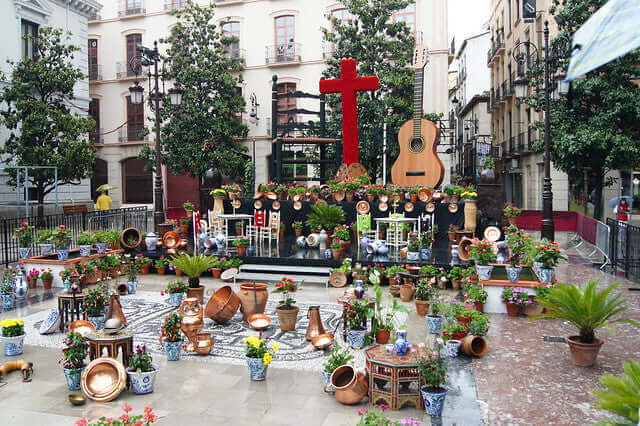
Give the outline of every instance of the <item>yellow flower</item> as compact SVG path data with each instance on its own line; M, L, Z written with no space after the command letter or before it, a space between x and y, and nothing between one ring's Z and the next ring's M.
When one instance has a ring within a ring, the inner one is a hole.
M274 342L273 346L273 350L277 352L279 350L279 346L277 342Z
M272 359L272 355L269 353L265 353L263 357L263 363L264 365L268 365L271 363Z
M262 340L261 339L254 336L251 336L244 339L244 342L249 344L255 348L258 349L260 346L262 342Z
M2 327L6 328L16 326L20 326L24 325L24 321L19 319L7 319L0 321L0 327Z

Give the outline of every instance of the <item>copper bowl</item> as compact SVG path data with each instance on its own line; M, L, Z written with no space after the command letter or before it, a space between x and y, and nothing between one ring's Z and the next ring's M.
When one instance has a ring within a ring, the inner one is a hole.
M277 200L278 197L276 193L274 192L267 192L265 195L268 200Z
M267 328L271 325L272 321L270 317L266 315L259 313L250 315L247 319L247 321L252 328L259 331L263 330Z
M70 323L69 327L69 331L76 332L85 337L92 332L96 331L94 326L91 322L84 320L77 320Z
M178 246L180 239L179 234L173 231L168 231L170 232L165 233L163 237L163 243L166 248L170 249L174 249Z
M210 353L214 345L214 339L210 333L199 333L195 336L197 341L195 346L195 350L198 354L202 355L206 355Z
M127 375L124 365L116 359L108 357L100 357L90 362L88 366L83 370L81 380L81 390L86 397L94 401L101 402L107 402L117 398L126 387Z
M83 396L79 394L70 394L69 393L68 398L72 405L78 406L83 405L86 403L86 398Z
M317 349L321 350L326 348L330 346L334 343L335 338L333 334L325 333L326 334L321 334L312 339L311 344Z
M240 299L234 292L230 286L224 286L216 291L209 299L206 305L204 315L218 323L224 323L230 320L238 310L240 306Z

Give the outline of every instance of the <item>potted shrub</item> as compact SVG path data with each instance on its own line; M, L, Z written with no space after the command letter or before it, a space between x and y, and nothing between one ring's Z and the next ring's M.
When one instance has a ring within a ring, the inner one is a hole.
M250 336L244 339L246 346L245 358L249 369L250 380L255 381L264 381L266 377L267 369L273 358L273 356L279 349L278 342L269 342L266 340L261 338L261 333L260 337Z
M212 276L215 279L219 279L221 275L222 271L222 262L224 262L217 257L213 257L214 261L214 262L211 268Z
M19 249L18 247L19 255L19 259L24 259L30 257L31 246L32 246L34 239L34 226L30 225L26 221L22 221L19 227L14 230L14 236L18 241Z
M418 369L425 384L421 389L421 393L424 401L425 410L430 416L435 417L441 416L443 406L447 390L444 386L446 380L447 370L447 365L443 356L438 352L427 351L425 355L418 358Z
M310 229L323 229L328 232L332 230L337 226L343 224L345 221L345 213L341 206L334 204L314 204L311 208L312 212L308 215L306 223Z
M489 264L495 260L495 256L492 243L486 240L479 240L470 245L470 255L476 266L476 270L479 280L485 281L490 279L493 266Z
M344 250L340 240L336 238L333 238L330 247L332 254L332 256L334 260L338 260L342 257Z
M389 267L385 270L385 275L387 276L388 280L390 286L398 286L399 282L398 277L401 272L406 272L406 269L403 267L398 265L394 265Z
M525 289L521 287L506 287L502 293L502 301L506 304L507 312L508 316L516 317L520 315L524 306L531 303L529 296Z
M200 285L199 277L206 271L211 268L216 264L217 259L203 255L204 254L195 255L181 254L179 255L175 255L171 258L170 263L176 270L180 270L185 273L188 277L189 288L187 297L197 297L201 304L203 303L204 287Z
M72 238L72 232L66 229L65 225L60 225L52 231L52 239L55 245L58 258L59 261L64 261L68 259L69 252L69 248Z
M517 226L517 218L521 213L521 209L515 206L514 204L510 202L506 202L504 205L503 210L504 215L506 216L508 221L509 225Z
M459 229L459 227L453 224L450 224L448 227L448 232L447 230L448 237L451 242L455 241L456 237L456 233Z
M585 285L579 286L564 284L560 284L550 289L546 296L538 298L538 303L548 311L543 314L535 315L530 318L554 318L569 322L579 330L579 334L567 338L572 357L575 365L588 367L594 364L603 341L597 338L595 334L596 330L601 327L608 327L615 323L621 322L640 327L640 323L632 319L620 317L622 313L629 309L626 298L620 293L614 293L620 284L615 282L601 291L597 290L598 280L589 280Z
M88 349L88 344L83 336L75 332L68 332L63 342L65 346L62 350L62 358L60 359L67 384L68 390L80 390L81 375L85 366L84 361L87 355Z
M50 290L52 287L52 283L54 278L52 270L50 269L44 270L46 269L41 269L40 274L40 279L42 280L43 286L45 290Z
M247 247L248 247L250 243L250 239L245 237L239 237L235 239L234 238L233 244L236 248L238 253L238 256L246 256Z
M111 243L112 239L113 239L111 233L107 230L99 230L94 232L94 238L97 254L102 254L106 253L107 246Z
M480 285L476 284L470 284L465 290L465 299L467 303L471 303L478 312L484 312L484 304L488 298L488 294Z
M337 368L348 363L354 359L353 355L348 348L342 348L336 343L334 343L329 356L323 367L322 373L325 383L324 392L332 394L336 391L335 390L331 383L331 375Z
M291 295L298 290L298 285L293 280L286 278L282 278L280 282L276 284L276 289L272 292L282 294L282 298L279 302L278 306L276 309L280 325L280 329L283 331L290 331L295 330L298 311L299 313L299 308L295 305L295 301Z
M400 304L396 299L390 296L392 304L382 307L382 288L377 284L374 286L375 302L372 325L372 331L378 344L387 344L394 329L394 325L393 321L396 314L400 312L409 313L408 309Z
M182 343L183 339L181 334L180 327L182 319L182 316L176 312L171 312L165 319L162 326L160 339L161 341L168 361L178 361L180 358L182 347Z
M447 274L447 278L448 278L452 285L453 290L459 290L460 288L461 281L464 277L464 273L462 268L458 266L455 266L451 268Z
M187 216L180 218L180 230L182 234L187 234L188 230L189 230L189 226L191 222L191 218Z
M407 248L407 253L406 255L407 261L418 261L420 258L420 241L417 234L411 233L409 237Z
M442 312L443 302L438 298L436 298L431 301L430 308L430 313L426 316L428 328L430 333L435 334L439 334L441 330L442 316Z
M179 307L188 289L187 285L181 280L176 280L176 281L169 283L166 288L161 294L168 294L170 297L170 304L175 307Z
M346 226L339 226L334 229L333 235L333 239L337 239L340 241L342 248L345 248L349 246L350 242L351 234L349 230L348 230Z
M149 274L152 262L153 261L149 258L148 258L141 254L137 254L135 258L135 264L138 266L140 274L145 275Z
M298 237L302 235L303 230L304 226L303 222L299 221L297 221L292 224L292 228L294 229L296 237Z
M420 234L421 239L420 244L420 256L423 261L430 261L432 254L432 246L436 235L438 231L437 225L433 225L431 229L425 231Z
M54 249L54 245L52 242L52 231L49 229L45 229L37 231L36 236L36 240L39 245L41 255L48 255L52 254Z
M418 195L420 191L422 188L422 186L413 186L408 188L408 192L410 197L410 202L414 203L418 201Z
M374 313L367 300L354 300L352 303L348 304L345 314L347 317L347 335L350 346L354 349L361 349L364 345L367 332L366 323L367 319L373 317Z
M600 383L607 389L599 388L594 390L593 394L597 399L595 406L600 409L608 411L617 417L605 420L607 425L616 425L620 424L629 425L636 425L640 420L640 363L633 360L622 363L624 373L618 376L610 374L605 374L600 379Z
M456 340L460 340L465 337L469 333L464 325L460 323L455 321L451 321L443 327L441 333L445 344L448 340L452 339Z
M40 271L34 268L34 269L29 270L27 276L29 287L30 288L32 289L37 287L37 281L39 277L40 273Z
M163 256L159 257L154 263L154 265L159 276L160 275L165 275L166 269L169 265L169 260Z
M423 316L427 315L429 311L429 303L438 293L437 288L431 285L430 281L425 279L419 280L415 295L415 300L416 310L419 316Z
M1 333L5 356L12 356L21 355L23 352L23 343L25 335L24 325L24 321L20 319L14 319L8 318L0 321L0 326L2 329L2 333Z
M131 356L127 370L127 374L129 378L130 387L134 394L141 395L151 393L152 394L156 375L159 369L157 365L152 362L153 360L151 355L146 346L137 345L135 353Z
M94 288L88 290L83 303L83 309L87 316L88 321L94 325L96 330L99 330L103 328L105 320L105 306L107 301L102 290L98 288Z
M138 275L140 268L137 262L128 262L125 268L127 277L126 278L127 293L131 294L135 294L137 291L138 279Z
M535 254L534 261L539 263L537 271L540 282L544 284L549 284L554 276L555 268L561 260L565 260L567 259L561 252L557 244L556 243L545 238L535 246Z

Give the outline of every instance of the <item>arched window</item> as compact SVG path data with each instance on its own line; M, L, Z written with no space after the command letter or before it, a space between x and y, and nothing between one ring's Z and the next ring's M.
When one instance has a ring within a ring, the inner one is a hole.
M291 15L285 15L283 16L279 16L275 18L275 40L277 60L282 61L297 56L295 41L295 17Z
M148 160L139 159L134 157L126 159L122 162L123 200L124 203L130 203L151 204L153 200L152 172L148 166Z

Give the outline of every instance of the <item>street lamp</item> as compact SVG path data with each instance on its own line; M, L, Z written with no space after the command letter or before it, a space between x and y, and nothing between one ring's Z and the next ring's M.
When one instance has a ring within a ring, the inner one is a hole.
M154 208L154 229L157 234L159 230L158 228L165 220L163 202L162 168L161 151L160 126L161 119L160 112L164 98L164 77L163 73L159 72L158 65L160 61L160 56L157 45L157 41L155 41L153 50L140 45L135 48L139 53L131 59L129 65L137 75L142 66L149 66L153 65L153 75L150 69L147 73L149 88L149 103L155 114L155 171L154 194L155 199ZM136 104L143 104L143 88L136 79L133 85L129 89L131 96L131 103ZM181 104L182 98L182 90L178 88L169 89L169 98L172 105L177 105ZM154 88L151 89L152 77L154 82ZM162 92L160 89L160 79L162 79Z

